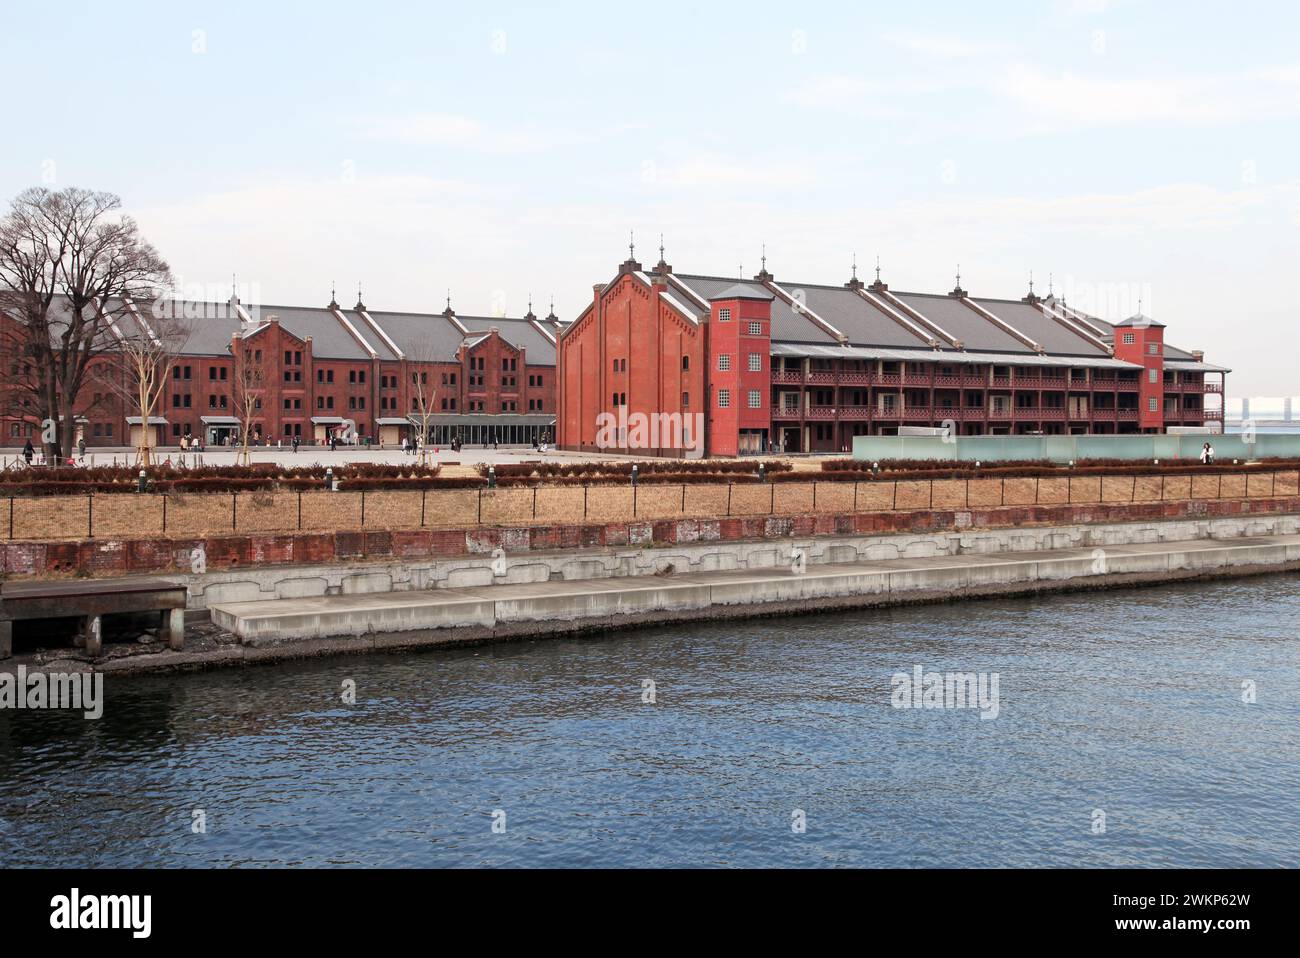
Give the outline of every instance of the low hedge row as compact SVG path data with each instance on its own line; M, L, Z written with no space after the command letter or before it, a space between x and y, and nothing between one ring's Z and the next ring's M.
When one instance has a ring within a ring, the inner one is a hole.
M983 475L1013 471L1032 475L1078 473L1084 469L1109 469L1136 474L1145 474L1182 469L1204 470L1206 466L1194 459L1163 459L1158 466L1153 460L1138 460L1111 458L1077 459L1073 467L1050 460L983 460L977 470L973 462L965 460L875 460L841 459L823 461L821 465L823 473L872 473L873 464L878 464L881 473L973 471ZM1271 469L1300 467L1300 458L1268 458L1234 463L1231 459L1217 458L1213 464L1215 468L1240 470L1256 468ZM1045 470L1032 473L1027 470Z
M630 477L634 462L596 462L574 463L540 462L536 463L503 463L491 467L498 478L513 477L553 478L560 477ZM710 475L721 477L736 475L757 475L759 463L752 460L671 460L667 461L648 461L635 463L639 478L662 474L687 475ZM762 464L768 473L792 471L792 464L784 461L766 461ZM477 468L480 475L486 477L490 467L481 463Z
M517 476L498 477L497 486L501 488L533 487L630 486L630 477L608 475L604 476L565 476L551 477ZM739 473L723 476L694 473L654 473L638 476L637 485L700 485L730 483L738 484L761 482L757 475Z

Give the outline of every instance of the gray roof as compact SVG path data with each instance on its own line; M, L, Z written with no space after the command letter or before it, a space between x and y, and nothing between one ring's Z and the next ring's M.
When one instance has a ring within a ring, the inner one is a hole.
M555 366L555 344L523 318L455 316L469 332L468 337L445 315L368 310L369 315L410 359L420 361L455 362L460 345L466 338L485 335L492 326L498 328L501 337L513 345L526 350L526 359L529 365ZM368 338L372 341L382 339L372 333Z
M787 304L779 298L772 301L771 314L771 340L822 343L835 343L834 337L824 331L809 319L797 313ZM742 279L679 274L673 274L689 288L707 301L716 298L721 293L738 285L757 294L767 291L762 284ZM677 299L694 309L698 304L683 295ZM700 309L697 314L697 319L707 314L708 310Z
M457 318L472 332L486 332L492 327L497 327L502 338L514 345L526 349L526 358L529 365L555 366L556 347L554 343L535 328L528 320L523 318L458 316Z
M1068 355L1098 356L1107 354L1104 350L1056 320L1046 315L1033 305L1019 301L972 298L972 301L1006 322L1023 334L1043 346L1050 352Z
M913 361L936 361L947 364L967 364L1124 369L1134 371L1142 370L1142 366L1106 356L1077 357L1042 355L1035 353L1010 353L951 351L940 353L928 350L912 350L857 346L833 346L784 343L773 343L772 355L792 358L875 359L904 362Z
M1032 349L1015 337L1004 331L953 296L945 294L927 294L898 292L890 290L893 295L963 343L966 350L1017 353L1033 353Z
M174 318L188 326L189 335L182 352L187 355L228 355L233 334L240 330L240 319L232 306L228 303L170 300L158 304L157 308L165 310L166 318ZM147 323L154 314L154 303L141 311Z
M805 303L815 313L847 336L850 343L905 348L916 347L930 349L928 342L910 331L853 290L845 288L792 283L781 286L794 296L802 291Z
M456 362L457 352L464 336L450 320L441 314L431 314L377 311L368 309L369 316L378 324L406 355L410 359L421 362Z
M744 284L738 283L710 297L710 300L751 299L765 301L775 299L775 295L763 288L757 288Z
M369 360L371 355L356 340L330 309L322 308L263 305L249 309L255 322L266 323L273 317L277 317L281 327L300 339L312 338L312 351L314 358L322 359ZM366 330L357 327L359 331L372 348L378 350L373 334L366 336Z

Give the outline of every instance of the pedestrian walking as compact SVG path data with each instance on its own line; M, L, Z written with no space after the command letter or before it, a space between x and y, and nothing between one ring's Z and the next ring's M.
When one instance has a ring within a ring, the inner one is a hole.
M34 453L34 448L29 436L23 449L23 456L28 466L32 464Z

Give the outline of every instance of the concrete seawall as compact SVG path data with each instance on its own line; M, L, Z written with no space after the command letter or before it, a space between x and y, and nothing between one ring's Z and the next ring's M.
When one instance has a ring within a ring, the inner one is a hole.
M285 647L306 641L342 638L370 640L376 648L452 644L464 641L618 626L631 621L724 617L785 611L819 611L832 599L839 608L954 597L1144 581L1248 570L1300 568L1300 535L1145 544L1099 549L1066 549L853 563L735 572L711 572L629 579L596 579L409 592L214 605L212 619L253 648Z
M1238 517L1071 524L879 534L811 534L739 540L702 539L514 552L508 549L494 558L491 552L435 558L412 558L211 570L201 575L172 575L189 583L189 607L196 616L216 605L271 600L523 584L613 578L622 580L659 573L671 566L677 574L788 568L795 550L802 550L809 565L931 558L1075 548L1104 548L1137 544L1300 534L1300 514L1256 514Z
M352 564L214 572L190 577L191 620L209 620L230 634L217 643L187 639L186 648L89 661L61 658L44 666L128 674L261 663L316 656L445 647L530 637L546 637L674 622L819 612L882 606L1121 587L1300 570L1300 514L1272 514L1226 519L1178 520L869 536L829 535L732 542L680 542L667 546L473 556L411 564Z

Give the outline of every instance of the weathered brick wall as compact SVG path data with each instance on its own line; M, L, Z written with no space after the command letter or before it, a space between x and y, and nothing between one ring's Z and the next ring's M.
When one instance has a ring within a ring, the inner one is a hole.
M52 541L0 541L0 570L11 576L121 575L128 573L192 571L191 558L200 549L210 570L279 564L319 564L342 560L441 557L490 553L498 547L510 552L667 544L676 542L844 535L938 532L1034 525L1069 525L1300 513L1300 495L1292 482L1285 496L1227 499L1189 499L1142 502L1015 505L958 509L900 509L889 511L821 512L797 515L755 515L565 523L558 521L510 527L474 525L457 529L417 528L237 534L227 531L206 536Z
M1246 474L1076 477L752 484L646 485L412 491L239 493L174 495L128 494L0 499L0 541L35 541L176 539L320 532L389 533L474 526L552 526L716 518L964 511L1032 507L1274 499L1300 495L1300 470Z

